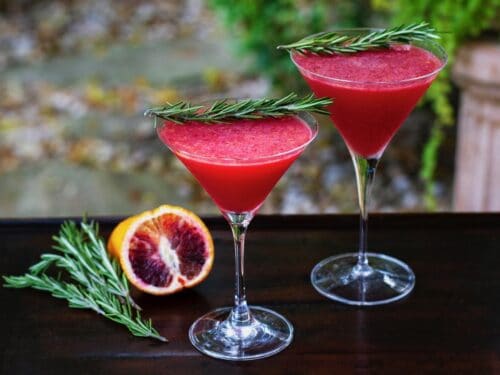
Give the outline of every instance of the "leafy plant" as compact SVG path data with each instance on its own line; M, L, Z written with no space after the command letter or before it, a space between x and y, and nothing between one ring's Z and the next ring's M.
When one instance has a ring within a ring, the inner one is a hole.
M433 210L436 206L434 191L434 181L439 149L443 141L446 127L452 126L455 122L453 110L449 97L452 87L450 76L450 70L458 47L463 41L476 37L486 30L492 27L500 8L500 0L441 0L437 1L429 0L371 0L374 9L388 13L394 25L424 20L430 23L442 35L440 41L449 56L448 65L440 74L428 91L425 98L431 105L436 117L429 137L423 151L422 158L422 166L420 174L425 184L426 190L425 198L426 206Z
M263 73L269 77L274 85L279 88L286 87L286 91L296 91L304 88L302 81L298 77L297 73L287 54L276 50L276 46L284 42L297 40L306 35L324 30L328 24L330 8L328 0L313 1L309 0L298 2L291 0L242 0L238 1L226 0L211 0L210 4L222 18L227 26L235 36L238 46L242 53L249 53L255 58L254 69L255 73ZM295 75L296 79L292 79Z

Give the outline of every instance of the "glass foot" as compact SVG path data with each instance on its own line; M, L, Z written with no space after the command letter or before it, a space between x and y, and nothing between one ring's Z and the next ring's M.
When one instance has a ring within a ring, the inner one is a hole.
M411 292L415 284L415 276L412 270L404 263L392 257L381 254L367 253L369 266L361 270L357 265L358 253L350 253L327 258L316 265L311 272L311 283L317 291L328 298L350 305L367 306L391 303L404 297Z
M215 310L201 317L192 324L189 331L189 337L192 344L201 352L214 358L237 361L242 361L258 359L268 357L278 353L284 349L291 343L293 336L293 327L290 322L281 315L271 310L262 307L250 306L250 310L253 317L251 323L242 327L236 327L227 319L232 308L223 308Z

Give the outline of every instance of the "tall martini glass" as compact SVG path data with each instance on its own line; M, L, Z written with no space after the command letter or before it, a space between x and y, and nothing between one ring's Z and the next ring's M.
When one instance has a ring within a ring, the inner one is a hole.
M249 306L246 298L244 274L244 243L248 225L261 205L276 183L317 134L317 124L312 116L304 112L294 116L233 121L229 123L207 124L200 123L178 124L166 121L157 127L158 136L194 176L212 198L230 225L234 239L235 257L235 283L234 306L217 309L199 318L190 328L189 337L193 345L202 352L213 357L229 360L249 360L267 357L279 352L289 345L293 337L293 328L289 321L276 312L263 307Z
M360 211L360 226L359 251L330 257L317 264L311 272L311 282L318 292L331 299L354 305L375 305L389 303L400 299L410 293L416 283L414 273L407 264L395 258L378 253L368 252L368 213L367 208L370 196L370 190L379 160L394 135L445 64L447 57L441 46L431 41L421 41L410 44L395 44L387 48L347 54L320 55L291 53L292 60L316 96L333 98L335 103L328 108L333 122L343 138L352 158L355 170ZM375 29L352 29L338 31L340 35L367 34Z

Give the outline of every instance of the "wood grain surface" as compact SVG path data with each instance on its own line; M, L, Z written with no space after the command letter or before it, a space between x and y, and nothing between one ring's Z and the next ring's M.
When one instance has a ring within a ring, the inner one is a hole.
M233 259L232 242L227 224L221 218L209 218L205 220L214 237L216 248L215 266L206 281L192 290L168 297L137 295L137 300L162 334L169 338L170 343L164 344L132 337L125 329L88 311L69 309L64 301L57 300L42 292L0 288L0 368L3 374L348 374L500 374L500 214L372 214L370 225L370 250L394 256L408 263L416 274L416 287L408 298L390 305L368 308L349 307L326 299L314 290L309 281L309 272L316 263L327 256L355 250L357 241L358 221L356 216L335 215L325 216L258 216L248 230L246 262L248 299L250 303L272 308L286 316L296 328L295 340L284 352L267 359L243 363L226 362L205 357L192 347L187 336L189 326L196 318L212 309L232 304L233 290ZM21 274L50 248L52 235L57 232L62 219L40 219L36 220L0 220L0 275ZM99 218L103 235L107 236L118 218Z

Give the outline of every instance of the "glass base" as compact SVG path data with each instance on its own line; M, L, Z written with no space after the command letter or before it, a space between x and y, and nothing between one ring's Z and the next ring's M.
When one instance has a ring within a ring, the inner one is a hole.
M242 361L258 359L268 357L278 353L287 347L293 339L293 327L290 322L281 315L271 310L262 307L250 306L252 320L249 324L242 327L235 327L228 318L232 308L223 308L215 310L201 317L192 324L189 331L189 337L192 344L201 352L214 358L237 361Z
M311 272L311 282L315 289L321 294L333 300L352 305L365 306L385 304L399 300L411 292L415 284L415 276L412 270L404 263L392 257L375 253L367 253L369 267L361 269L357 264L358 258L358 253L349 253L327 258L316 265Z

